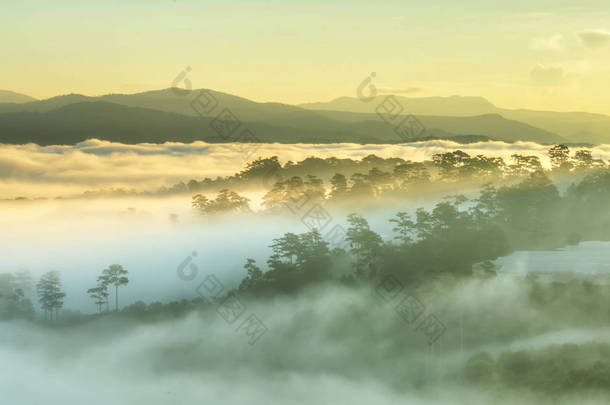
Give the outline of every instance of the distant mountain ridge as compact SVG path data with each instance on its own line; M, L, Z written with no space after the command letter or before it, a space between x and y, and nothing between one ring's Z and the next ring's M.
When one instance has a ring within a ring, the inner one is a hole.
M288 143L300 142L315 143L344 142L367 143L396 143L429 139L454 139L458 140L491 139L513 142L521 140L549 144L568 141L555 133L501 115L496 112L465 115L473 110L496 108L483 98L471 97L429 98L418 107L414 104L405 105L405 112L414 112L427 130L418 138L402 139L394 132L394 127L385 123L377 114L330 110L315 110L279 103L259 103L241 97L206 89L218 104L211 116L203 120L207 122L227 107L240 121L258 129L256 135L261 141ZM147 128L151 135L148 141L214 139L214 134L204 129L196 135L192 129L200 125L188 120L198 116L190 104L201 90L188 91L172 88L133 94L112 94L96 97L73 94L20 104L0 103L0 142L71 142L84 136L79 131L126 143L133 143L142 138L142 132L148 123L138 123L132 116L156 123L156 127ZM373 108L375 102L365 103L357 99L341 98L342 108ZM462 115L424 114L438 110L444 112L459 111ZM136 132L124 131L118 123L131 128ZM98 119L106 113L106 121L116 120L114 124ZM181 137L174 134L179 130L186 130ZM129 108L108 107L107 103ZM62 135L62 128L73 135ZM329 107L320 103L317 107ZM166 133L164 139L161 127Z
M407 113L421 115L452 116L470 116L497 113L497 107L483 97L464 97L455 95L448 97L426 97L410 98L402 96L395 96ZM349 97L340 97L329 102L306 103L298 105L304 109L316 110L328 110L367 113L374 113L378 105L387 97L385 95L376 97L368 101L363 101L357 98Z
M130 144L138 143L191 142L202 140L208 142L225 142L233 140L239 136L239 131L232 134L230 138L222 138L210 125L213 118L205 117L191 117L179 114L138 107L130 107L118 104L99 101L90 101L67 105L55 110L43 112L21 112L0 114L0 142L14 144L35 143L40 145L73 144L92 138ZM380 139L362 137L354 133L335 131L311 131L297 128L274 126L265 123L243 121L240 129L247 128L262 142L297 143L323 143L344 142L381 143Z
M405 113L417 115L472 116L487 114L499 114L508 119L522 122L543 129L561 136L570 142L576 142L596 144L603 143L610 143L610 116L600 114L581 112L566 112L540 111L521 109L505 109L497 107L483 97L465 97L461 96L439 97L406 97L394 96L403 107ZM301 107L315 111L334 111L368 113L374 113L378 105L385 99L386 95L382 95L366 102L354 97L341 97L328 102L311 103L301 104Z
M21 112L0 114L0 142L14 144L35 143L40 145L73 144L93 138L129 144L141 143L190 142L201 140L212 143L236 140L241 130L246 128L254 133L258 141L272 143L334 143L338 142L361 143L399 143L403 141L385 123L377 121L369 121L363 125L356 123L342 123L325 130L283 126L259 122L242 121L242 127L229 138L222 138L214 129L211 124L213 117L191 117L179 114L138 107L130 107L118 104L99 101L90 101L71 104L52 111L40 112ZM458 142L489 141L488 137L468 134L458 135L435 129L425 133L422 139L446 139Z
M36 99L27 95L7 90L0 90L0 103L12 103L19 104L34 101L36 101Z
M257 118L262 114L277 114L294 111L308 111L299 107L280 103L259 103L240 97L207 89L194 90L188 91L181 89L170 89L164 89L132 94L111 94L93 97L76 94L63 95L18 105L0 103L0 113L11 112L48 112L74 103L102 101L114 103L132 107L138 107L176 113L189 116L197 116L196 112L191 108L190 103L200 91L207 91L218 100L220 108L229 107L233 113L246 120Z

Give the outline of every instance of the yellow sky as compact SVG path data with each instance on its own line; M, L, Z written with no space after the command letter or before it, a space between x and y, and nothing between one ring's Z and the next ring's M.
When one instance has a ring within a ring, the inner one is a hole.
M261 101L296 103L327 100L342 96L354 96L356 87L371 72L377 72L378 87L397 89L421 88L409 96L454 95L484 96L500 107L562 110L580 110L610 114L610 22L606 2L601 0L581 0L577 8L568 0L513 0L502 5L483 0L409 2L393 0L378 2L354 0L319 1L240 0L236 1L154 0L147 1L23 0L0 5L0 56L0 87L42 98L74 92L91 95L119 92L129 93L169 87L176 76L187 66L193 68L188 76L195 88L206 87Z

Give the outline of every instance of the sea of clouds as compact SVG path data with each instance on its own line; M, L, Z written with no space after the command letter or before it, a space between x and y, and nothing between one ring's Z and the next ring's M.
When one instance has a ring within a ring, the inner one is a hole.
M506 143L502 142L479 142L465 145L441 140L392 145L326 144L238 144L234 143L210 144L204 142L151 144L147 143L130 145L93 139L73 145L40 146L35 144L17 145L0 145L0 199L21 197L54 197L81 193L88 190L115 188L135 189L139 191L150 190L192 179L200 180L211 177L231 175L243 169L248 162L260 157L278 156L281 162L299 161L311 156L360 159L371 154L383 157L399 157L407 160L418 161L429 159L435 154L459 149L472 155L500 156L509 162L512 154L535 155L540 157L544 165L549 164L546 154L549 146L529 142ZM591 149L595 158L610 159L610 145L602 145Z

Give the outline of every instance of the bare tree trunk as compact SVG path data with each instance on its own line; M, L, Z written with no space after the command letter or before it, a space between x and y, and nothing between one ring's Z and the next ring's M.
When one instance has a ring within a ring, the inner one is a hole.
M118 313L118 285L116 285L115 288L115 309Z

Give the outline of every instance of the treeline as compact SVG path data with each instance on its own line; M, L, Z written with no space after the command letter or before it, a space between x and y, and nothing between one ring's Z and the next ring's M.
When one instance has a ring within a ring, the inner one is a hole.
M127 277L128 271L118 264L113 264L103 270L101 275L97 277L97 282L96 286L87 290L87 292L94 302L98 307L98 313L102 313L102 308L105 307L107 313L110 309L109 304L109 287L114 287L115 305L115 311L118 311L119 307L119 299L118 288L129 283L129 279Z
M583 390L591 390L596 391L607 390L610 385L610 343L588 343L583 345L567 344L552 346L542 349L501 353L496 359L488 353L482 352L470 358L464 370L464 376L471 383L487 388L495 386L517 389L527 389L544 391L557 397L570 391Z
M32 301L34 287L32 278L28 272L22 271L14 274L6 273L0 273L0 320L7 320L20 319L35 320L36 313ZM59 312L63 307L66 294L62 289L62 283L59 271L48 271L41 276L35 287L38 300L46 321L57 321ZM87 292L98 307L98 312L101 313L103 305L109 312L109 287L114 287L115 311L119 311L119 300L118 289L129 282L127 277L128 271L118 264L114 264L106 268L98 278L96 287L90 288Z
M5 320L22 319L33 320L36 313L32 301L34 294L34 285L32 277L28 272L21 271L14 274L6 273L0 274L0 320ZM63 307L63 301L65 294L62 290L60 275L58 271L49 271L41 276L35 287L36 293L40 306L43 311L45 320L56 320L58 315L59 310Z
M473 270L481 269L488 277L494 274L493 260L517 250L546 249L577 243L583 240L610 240L610 171L604 170L589 174L562 194L544 173L536 172L517 184L497 187L487 183L472 200L460 195L443 200L430 209L419 208L414 212L400 211L390 220L395 236L390 240L385 240L371 228L365 218L357 214L348 215L344 248L331 249L328 243L317 230L298 235L289 232L271 243L272 253L264 268L250 258L245 265L246 276L238 287L242 292L255 296L262 296L295 292L308 285L328 281L337 281L348 284L373 280L385 275L395 275L405 282L417 284L442 276L461 277L473 275ZM119 287L128 283L127 271L119 265L111 265L98 277L96 286L87 290L100 311L109 309L109 288L114 286L115 310L118 310ZM37 286L41 306L50 320L62 306L64 296L58 274L51 272L43 276ZM26 298L14 277L4 276L2 297L13 308L29 308ZM244 203L227 192L224 198L238 205Z
M35 311L30 296L33 286L33 282L31 276L26 271L21 271L14 274L4 273L0 273L0 320L25 319L33 319L35 315Z
M434 155L432 161L412 162L397 158L382 159L371 154L359 161L333 158L322 159L311 157L297 163L288 162L282 166L276 157L256 160L248 164L245 170L230 178L207 179L202 182L191 181L176 187L184 192L198 192L219 184L239 186L248 183L262 185L269 190L263 198L263 209L273 212L297 201L340 203L355 201L362 201L411 190L424 188L428 185L464 181L489 182L501 179L521 179L535 173L544 173L562 176L581 175L608 168L607 163L599 159L594 159L590 151L583 149L572 154L566 145L556 145L548 150L552 168L545 171L539 157L514 154L511 162L507 163L501 157L471 156L460 150ZM249 200L226 187L220 191L217 198L210 199L202 194L196 194L193 198L193 207L199 212L206 215L233 211L250 212ZM327 178L328 186L323 179Z
M390 190L399 190L407 188L418 182L427 181L432 183L462 181L470 179L480 179L509 178L523 176L544 169L539 156L513 154L508 162L500 157L489 157L482 155L472 156L460 150L432 155L432 159L421 162L415 162L398 158L384 158L371 154L359 160L332 157L328 158L309 157L299 162L289 161L282 165L277 156L266 158L259 158L247 164L245 169L231 176L220 176L198 180L193 179L151 191L140 191L120 188L104 190L87 191L80 197L93 198L111 196L164 196L169 195L217 192L224 189L240 190L244 188L263 186L270 189L276 181L285 181L293 177L304 179L309 175L328 181L336 174L343 175L348 183L369 183L374 189L377 177L392 177ZM594 158L589 149L578 149L572 153L567 145L555 145L548 151L552 162L552 172L564 174L571 173L581 173L588 170L608 168L608 162Z
M383 240L380 235L371 229L366 219L356 214L349 215L345 238L347 249L331 249L317 230L299 235L288 233L271 244L273 254L267 261L267 270L261 269L254 260L249 258L245 266L247 274L239 287L242 291L258 295L293 292L313 282L335 279L336 269L348 261L347 271L341 277L342 281L350 283L377 278L381 275L395 275L406 282L419 283L443 275L458 277L471 275L476 264L487 274L494 275L492 260L517 250L548 249L577 243L583 240L610 240L610 170L589 175L573 186L563 195L543 172L535 172L518 184L498 187L486 183L477 197L470 200L460 195L438 202L431 210L420 208L413 212L399 212L391 220L395 234L393 240Z

